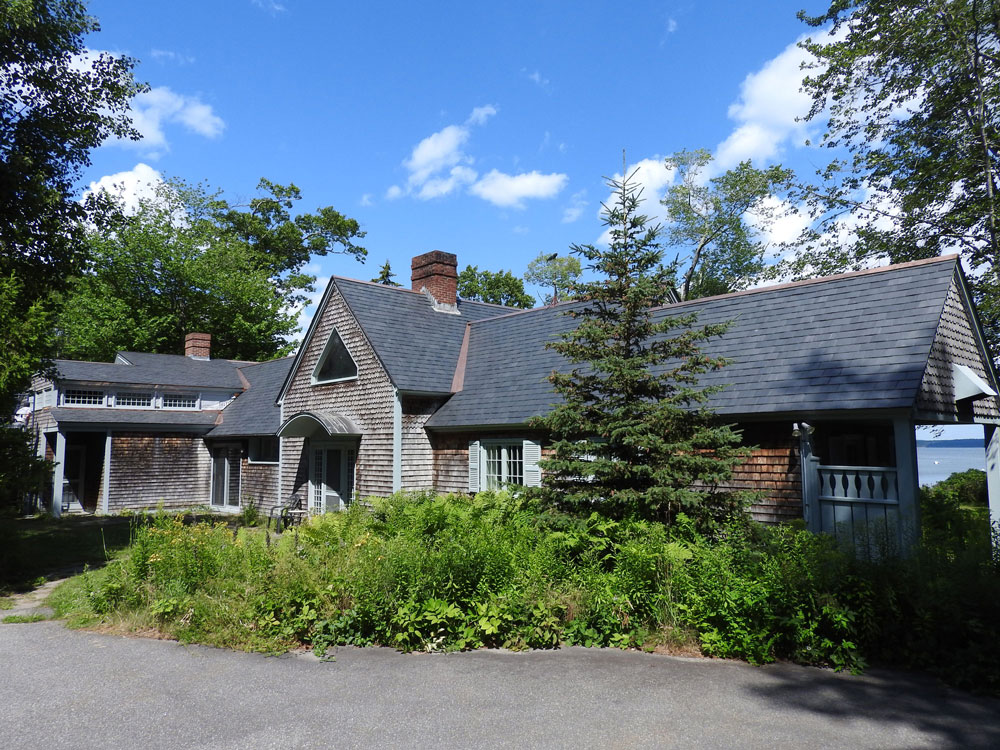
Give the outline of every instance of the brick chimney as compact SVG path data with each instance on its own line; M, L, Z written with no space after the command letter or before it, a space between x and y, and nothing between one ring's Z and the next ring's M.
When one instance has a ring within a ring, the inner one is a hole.
M457 255L440 251L432 251L412 258L411 267L411 281L412 289L416 291L427 290L439 306L453 310L457 304Z
M210 358L211 348L211 334L205 333L188 333L185 338L185 356L195 359L202 359L206 360Z

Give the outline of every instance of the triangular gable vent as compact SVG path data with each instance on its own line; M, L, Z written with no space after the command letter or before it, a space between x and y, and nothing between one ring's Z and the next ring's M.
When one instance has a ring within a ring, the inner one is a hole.
M353 357L336 330L333 330L313 372L312 383L317 384L343 381L358 378L358 367Z

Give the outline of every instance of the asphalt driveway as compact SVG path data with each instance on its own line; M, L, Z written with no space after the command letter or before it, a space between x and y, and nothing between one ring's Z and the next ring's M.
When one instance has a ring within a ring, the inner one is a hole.
M734 662L677 658L619 651L572 648L551 652L510 653L494 651L441 655L404 655L385 649L339 649L333 662L322 663L310 655L270 657L155 641L68 631L58 622L0 625L0 748L65 748L227 748L605 748L833 748L1000 747L1000 702L941 688L928 678L874 671L860 678L786 664L757 668Z

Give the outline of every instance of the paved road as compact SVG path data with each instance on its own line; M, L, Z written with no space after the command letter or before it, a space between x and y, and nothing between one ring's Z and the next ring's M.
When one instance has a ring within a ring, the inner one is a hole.
M272 657L65 630L58 622L0 625L0 748L33 749L284 748L586 748L591 747L732 748L1000 747L1000 703L938 688L931 680L877 671L860 678L786 665L755 668L736 662L682 659L629 652L572 648L554 652L511 653L492 651L443 655L402 655L386 649L339 649L335 662L322 663L310 655Z

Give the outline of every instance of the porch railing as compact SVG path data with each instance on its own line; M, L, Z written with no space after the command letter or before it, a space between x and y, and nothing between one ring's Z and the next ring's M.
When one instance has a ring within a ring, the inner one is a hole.
M898 504L899 498L896 467L818 465L819 476L818 499L824 501Z

